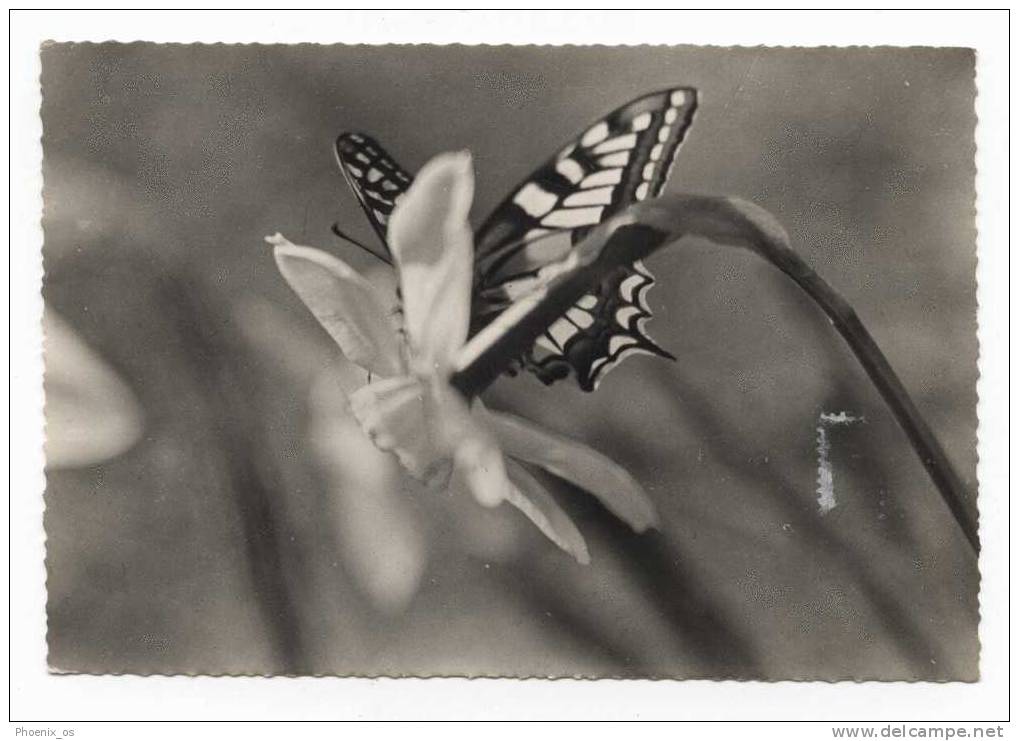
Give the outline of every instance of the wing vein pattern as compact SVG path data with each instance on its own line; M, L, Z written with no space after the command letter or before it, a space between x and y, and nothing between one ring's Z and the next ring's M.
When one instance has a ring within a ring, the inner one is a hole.
M512 302L539 286L561 267L573 248L591 228L635 202L658 196L669 178L679 148L691 123L697 106L696 89L678 87L639 97L592 124L515 188L476 231L474 292L471 335L497 320ZM627 357L639 352L673 358L650 338L644 327L652 316L645 297L655 280L646 266L639 262L613 271L548 328L531 350L508 371L527 370L547 384L572 375L583 390L592 391L609 371ZM377 255L391 261L385 238L386 224L398 199L413 180L369 135L345 132L336 143L339 165L382 244Z

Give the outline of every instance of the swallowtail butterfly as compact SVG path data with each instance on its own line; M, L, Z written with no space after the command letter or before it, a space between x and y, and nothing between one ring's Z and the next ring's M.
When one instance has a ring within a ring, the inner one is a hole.
M471 334L478 332L518 298L540 284L539 270L562 260L589 229L637 201L658 196L669 177L676 153L693 119L697 103L696 89L680 87L649 94L627 103L593 124L520 184L482 224L475 234L475 266ZM651 316L645 297L654 280L646 266L639 262L612 272L549 327L518 364L548 384L573 374L582 389L592 391L608 371L629 355L641 352L673 358L651 340L643 327ZM386 226L395 204L413 180L372 137L357 133L343 133L335 143L339 166L381 241L381 247L364 247L386 262L392 262L386 240Z

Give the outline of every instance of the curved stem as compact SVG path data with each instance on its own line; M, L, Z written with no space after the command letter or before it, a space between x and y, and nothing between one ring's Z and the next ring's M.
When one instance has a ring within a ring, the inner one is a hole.
M773 254L767 248L756 251L792 279L824 312L850 348L894 415L975 553L979 553L980 548L977 523L968 504L969 496L964 484L942 447L883 353L852 307L822 278L795 253Z
M769 212L741 199L693 195L671 195L635 205L593 230L570 254L576 265L554 278L544 287L514 304L467 343L459 357L451 383L469 398L477 394L495 380L512 360L529 350L539 335L611 270L644 258L661 247L678 243L683 236L703 237L721 246L751 249L787 275L823 310L853 352L897 420L973 550L979 552L978 529L965 485L888 361L851 306L792 249L784 229Z

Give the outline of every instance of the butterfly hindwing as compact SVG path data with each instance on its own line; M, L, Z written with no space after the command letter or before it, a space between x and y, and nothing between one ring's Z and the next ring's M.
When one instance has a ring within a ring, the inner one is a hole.
M476 244L476 329L480 329L511 302L542 282L541 270L562 259L590 228L635 202L658 195L667 180L678 149L693 118L697 103L696 91L690 88L676 88L640 97L598 121L516 188L479 229ZM547 384L573 373L582 388L589 391L624 357L637 351L672 357L649 338L643 327L651 315L644 298L654 279L644 265L638 264L613 272L548 329L522 364Z
M372 252L382 259L392 262L386 238L386 227L396 202L410 186L412 179L372 137L358 133L344 133L336 140L336 153L341 171L354 193L383 245L381 254Z
M655 280L641 261L629 266L620 267L604 278L598 288L581 298L567 313L552 324L522 363L547 385L567 376L573 371L581 388L586 391L594 390L604 375L626 357L640 353L676 359L648 338L643 325L652 317L646 302L646 293Z

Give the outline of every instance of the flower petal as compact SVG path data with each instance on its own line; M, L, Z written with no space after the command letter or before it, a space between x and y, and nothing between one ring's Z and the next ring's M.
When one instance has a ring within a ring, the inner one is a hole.
M496 439L472 412L467 402L443 380L433 377L427 398L428 429L435 445L442 449L453 464L451 488L456 491L469 491L483 506L494 507L508 498L512 486L506 473L505 461Z
M401 376L371 383L355 391L349 398L351 411L365 432L381 450L394 452L406 470L419 479L428 481L442 472L443 462L449 456L442 440L434 434L426 416L426 386L416 377Z
M570 518L540 483L521 464L509 459L506 464L509 477L514 486L508 500L535 524L552 542L571 555L580 563L586 565L591 561L585 540Z
M74 468L95 465L127 451L141 436L143 429L143 413L133 392L111 367L47 304L43 317L45 364L44 382L45 400L45 456L47 469Z
M604 455L581 443L543 428L518 416L485 409L476 403L477 413L484 415L486 425L494 434L507 455L541 467L589 492L600 500L604 506L638 532L657 526L659 521L654 505L642 487L627 471Z
M383 377L395 376L402 372L399 337L394 330L384 303L368 282L342 261L323 251L295 245L278 234L265 239L274 246L274 255L280 272L351 361L374 374Z
M453 470L451 488L456 491L465 490L470 492L479 503L486 507L495 507L503 501L511 498L513 489L506 471L506 462L497 446L488 438L481 436L472 436L462 441L453 454Z
M352 415L344 397L336 391L344 381L334 369L326 368L316 379L312 389L309 441L318 462L330 499L323 515L339 535L338 545L344 557L344 565L379 610L396 614L407 607L419 587L427 562L427 545L421 522L407 499L421 486L408 477L393 458L376 448L362 432Z
M414 352L420 359L425 369L448 365L467 337L473 275L473 238L468 218L474 187L470 154L463 152L438 155L424 166L392 213L387 234L399 273L407 333Z

